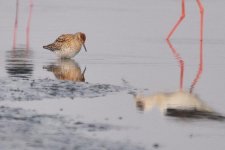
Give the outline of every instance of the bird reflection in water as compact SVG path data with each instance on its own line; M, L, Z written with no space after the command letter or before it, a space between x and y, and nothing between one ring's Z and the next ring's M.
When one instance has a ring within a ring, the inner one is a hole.
M79 82L85 82L85 76L86 66L85 68L82 72L81 69L78 63L71 59L59 59L56 63L52 65L44 66L43 68L53 73L57 79L62 80L67 80Z
M31 21L33 4L32 0L29 1L29 12L26 30L26 44L20 44L18 45L16 41L17 41L18 22L19 14L19 0L17 0L16 3L16 14L14 27L13 32L13 43L12 50L7 51L6 56L6 67L5 67L10 77L29 78L31 77L33 70L33 64L31 59L32 55L32 51L30 49L30 25Z
M167 42L174 56L178 62L179 63L180 71L180 75L179 90L172 92L169 93L163 92L156 93L149 96L147 96L135 95L136 107L141 111L148 111L152 109L154 107L158 107L160 110L164 115L173 117L191 119L189 118L196 119L204 119L221 120L225 120L225 116L224 116L220 114L215 111L202 101L200 97L196 94L193 94L194 87L195 87L201 76L203 68L203 42L204 41L200 40L200 47L199 51L200 53L198 70L196 76L192 82L191 87L190 85L190 90L188 91L183 90L183 86L184 66L184 62L180 55L179 54L173 46L169 40L167 40Z
M190 92L180 91L176 91L178 92L164 93L156 93L152 95L148 96L135 96L136 104L137 108L141 111L149 111L154 107L158 107L163 114L167 116L169 116L181 118L187 118L206 119L221 120L225 120L225 116L223 116L220 114L216 112L201 100L197 95L189 93Z

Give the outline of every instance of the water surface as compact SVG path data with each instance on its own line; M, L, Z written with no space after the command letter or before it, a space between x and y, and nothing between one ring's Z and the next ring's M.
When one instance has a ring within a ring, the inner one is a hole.
M0 101L0 114L2 130L0 131L1 149L48 149L147 149L222 149L224 145L225 131L225 123L223 119L225 103L225 79L224 59L225 37L225 21L217 18L223 18L225 2L221 0L214 1L204 0L205 12L204 37L203 43L199 39L199 14L197 5L195 1L187 1L186 16L185 20L174 34L170 42L166 42L165 38L172 26L180 15L180 2L172 0L166 1L153 0L135 1L111 1L95 0L79 1L66 0L62 3L58 0L35 0L31 6L29 1L15 0L0 2L0 37L1 41L0 46ZM53 54L41 47L51 42L59 35L65 33L74 33L79 31L85 32L87 37L86 45L88 50L87 54L83 49L73 60L67 61L60 60ZM184 91L196 97L194 104L187 105L188 100L183 97L170 96L180 91ZM142 97L141 102L137 101L137 97ZM200 109L199 104L208 109ZM152 96L157 96L153 101ZM190 118L190 113L195 115Z

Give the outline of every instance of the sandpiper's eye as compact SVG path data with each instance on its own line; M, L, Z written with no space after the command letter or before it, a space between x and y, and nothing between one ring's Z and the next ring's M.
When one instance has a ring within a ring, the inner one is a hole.
M81 33L80 35L80 39L85 42L86 41L86 37L84 33Z

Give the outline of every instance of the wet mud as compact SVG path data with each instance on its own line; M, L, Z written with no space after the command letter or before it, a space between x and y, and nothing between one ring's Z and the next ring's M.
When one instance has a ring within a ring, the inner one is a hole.
M0 141L1 139L0 149L9 150L19 149L30 150L37 150L41 149L50 150L65 150L69 149L80 150L116 150L120 149L129 150L144 150L144 148L130 144L129 142L115 142L104 140L99 140L94 137L86 137L82 132L84 131L89 133L102 132L102 131L106 132L110 130L116 130L120 128L111 125L96 123L87 123L77 120L65 118L63 116L55 115L38 114L34 111L21 109L22 108L13 108L1 106L0 109Z
M105 96L109 94L112 94L124 91L128 92L132 90L131 88L124 86L120 86L108 84L99 84L87 83L68 81L49 79L48 78L42 79L28 79L12 78L11 78L3 80L1 78L0 83L1 87L0 88L0 100L10 100L15 101L22 100L26 101L27 100L42 100L47 98L49 99L53 99L68 98L73 99L77 97L88 98L92 98ZM19 87L15 85L20 85Z

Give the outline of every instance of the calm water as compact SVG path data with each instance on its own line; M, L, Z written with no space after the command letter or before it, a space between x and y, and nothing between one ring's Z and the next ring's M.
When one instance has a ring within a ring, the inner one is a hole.
M0 37L1 41L0 46L0 106L0 122L1 126L0 135L0 149L66 149L148 149L220 149L224 147L225 132L224 111L225 103L225 70L224 66L225 50L225 20L218 18L223 18L225 2L221 0L212 1L208 0L203 0L205 11L204 38L203 42L199 42L199 14L197 5L195 1L187 1L186 8L186 18L172 38L171 43L165 42L165 37L179 16L180 12L180 2L173 0L164 1L154 0L134 1L76 0L66 0L62 2L58 0L34 0L31 8L28 0L0 1ZM60 60L53 54L41 47L51 42L62 33L74 33L79 31L85 32L87 37L86 45L88 52L82 50L73 60ZM172 110L179 107L178 115ZM180 111L180 108L188 108L188 111ZM170 112L164 113L168 108L173 108ZM179 95L181 89L187 93ZM191 92L190 97L186 95Z

